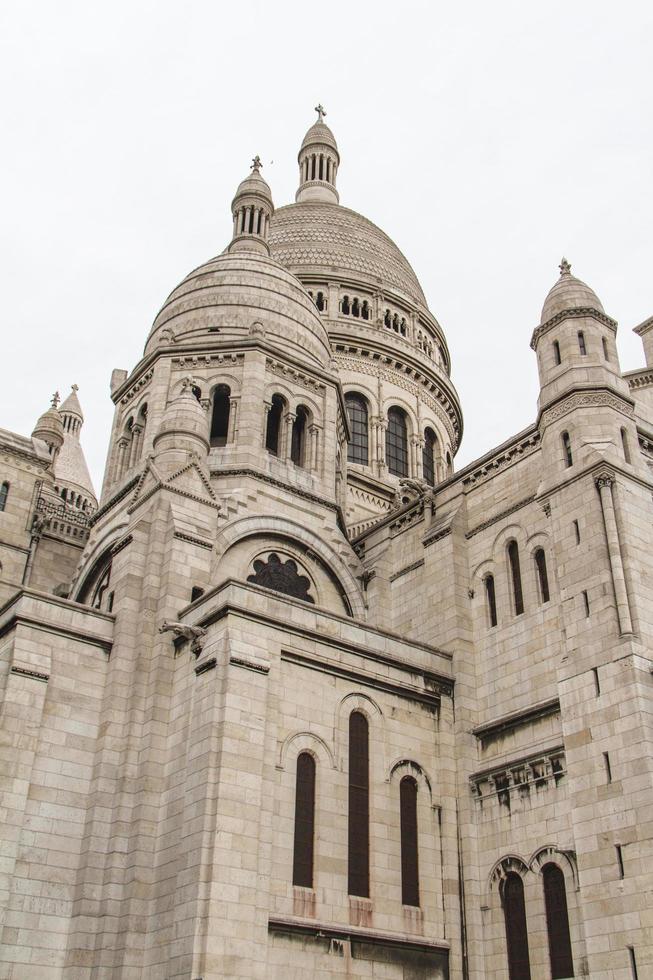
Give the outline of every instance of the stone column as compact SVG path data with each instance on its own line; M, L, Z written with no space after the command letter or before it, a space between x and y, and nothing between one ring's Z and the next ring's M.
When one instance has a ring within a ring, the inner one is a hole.
M264 449L266 448L267 433L269 413L270 413L272 406L272 402L265 401L264 404L263 423L261 444ZM281 426L278 435L278 444L281 440ZM279 453L280 448L277 444L277 453Z
M319 427L312 423L309 428L310 440L309 466L307 467L312 473L317 473L318 469L319 437Z
M230 401L230 407L227 440L227 444L233 444L235 441L239 398L231 396Z
M114 478L115 482L120 479L125 471L127 458L127 452L129 444L129 440L123 435L118 441L117 446L116 461L115 465Z
M600 473L595 480L600 497L605 526L609 558L613 582L620 634L631 634L633 630L619 540L619 536L614 506L613 493L614 476L610 473Z
M294 422L296 418L296 414L292 412L288 412L285 417L284 457L287 461L291 461L292 441L292 430Z
M135 424L132 429L132 435L128 466L130 468L135 465L139 458L140 454L140 448L142 432L143 432L142 426Z

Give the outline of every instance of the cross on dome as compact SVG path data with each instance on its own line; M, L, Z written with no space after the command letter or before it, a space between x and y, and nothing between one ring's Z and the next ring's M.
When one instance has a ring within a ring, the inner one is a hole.
M258 153L252 160L251 168L255 173L259 173L262 166L262 162Z
M61 399L60 395L58 391L55 391L51 399L51 406L56 409Z
M72 391L76 393L79 389L79 386L75 384L74 383L71 387Z
M318 114L318 122L322 124L323 118L327 115L326 111L320 103L315 107L315 110Z
M570 275L571 273L571 265L565 257L563 257L559 265L561 276Z

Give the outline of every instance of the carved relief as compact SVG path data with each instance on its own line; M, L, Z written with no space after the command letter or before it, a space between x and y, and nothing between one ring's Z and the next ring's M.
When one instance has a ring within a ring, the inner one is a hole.
M541 417L541 426L547 426L577 408L592 407L610 407L630 418L634 418L634 408L629 402L605 390L598 391L576 392L553 407L544 411Z

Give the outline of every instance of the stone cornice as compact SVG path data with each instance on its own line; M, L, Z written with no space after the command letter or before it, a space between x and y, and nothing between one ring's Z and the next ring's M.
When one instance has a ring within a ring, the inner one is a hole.
M283 932L307 936L321 937L349 942L356 941L361 943L419 951L435 954L439 953L444 958L448 959L450 944L445 940L434 942L412 935L388 932L351 926L336 926L332 923L324 922L313 919L304 919L292 916L269 916L268 929L272 932Z
M521 727L534 721L560 713L560 702L558 698L553 698L505 715L491 721L482 724L472 729L472 734L480 741L487 742L508 731Z
M536 427L532 426L499 447L476 462L469 465L453 476L462 484L464 489L472 489L476 486L494 477L497 472L501 471L531 455L540 448L540 435Z
M516 502L509 507L498 513L466 532L465 538L469 539L480 533L501 520L511 515L526 506L534 502L536 498L534 494L531 495Z
M605 388L592 386L585 388L577 388L572 392L564 393L551 404L541 410L538 419L538 424L542 427L546 426L578 408L609 407L621 412L629 418L634 418L634 403L629 399Z
M636 372L629 372L623 375L631 390L648 387L653 385L653 368L647 368Z
M639 336L643 336L653 326L653 315L645 320L637 326L633 328L633 332Z
M617 322L605 314L591 307L586 307L563 310L556 314L544 323L539 325L534 329L531 340L530 345L533 350L537 350L537 345L541 336L549 330L557 325L567 319L582 318L592 317L604 325L607 326L615 333L617 332Z

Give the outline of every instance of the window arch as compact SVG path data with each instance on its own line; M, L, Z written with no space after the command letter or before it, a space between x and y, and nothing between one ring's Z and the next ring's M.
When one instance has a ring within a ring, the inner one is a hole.
M369 897L369 728L367 718L359 711L353 711L349 718L349 783L348 808L348 894L361 897Z
M564 875L562 871L556 864L547 863L542 870L551 974L552 980L573 977L574 973Z
M548 603L550 598L545 552L542 548L538 548L534 554L534 559L536 567L538 580L540 598L542 603Z
M10 487L9 481L4 481L0 486L0 512L5 510Z
M571 445L571 440L568 431L563 431L561 435L561 440L562 442L564 459L566 467L571 467L573 464L573 457Z
M530 968L528 939L523 880L518 873L512 871L507 874L503 883L502 896L506 936L509 980L531 980Z
M422 454L422 462L423 476L428 484L435 487L435 448L437 440L437 436L432 428L427 427L424 432L424 444Z
M488 574L484 580L488 613L490 627L495 627L498 621L497 617L496 594L494 577L492 574Z
M352 435L351 441L348 443L347 458L349 462L367 466L369 462L368 447L368 412L367 403L364 397L357 393L347 393L345 397L345 402L350 424Z
M411 776L404 776L400 783L400 816L402 905L419 906L418 826L417 817L417 802L418 786L416 780Z
M279 394L272 395L272 402L267 414L265 447L271 453L278 456L280 451L281 420L283 416L285 405L285 399Z
M578 331L578 341L580 354L583 356L587 356L587 350L584 333L583 331Z
M230 406L230 399L231 391L228 385L220 384L214 389L210 437L210 443L211 447L222 447L226 445L228 437L229 428Z
M388 412L388 423L386 433L386 456L389 472L394 475L404 477L408 476L408 439L406 417L405 411L393 405Z
M609 360L609 356L608 347L607 341L605 337L602 337L602 345L604 358L607 362Z
M517 542L513 539L508 545L507 549L513 592L515 615L521 615L524 611L523 596L520 567L519 550Z
M295 811L293 861L293 885L308 888L313 888L314 856L315 789L316 775L316 766L314 758L310 752L305 751L300 753L297 759L296 778Z
M308 410L303 406L298 406L295 418L293 422L291 436L291 458L292 462L301 467L305 467L306 435L306 431L308 419Z

